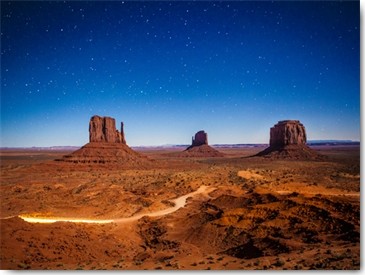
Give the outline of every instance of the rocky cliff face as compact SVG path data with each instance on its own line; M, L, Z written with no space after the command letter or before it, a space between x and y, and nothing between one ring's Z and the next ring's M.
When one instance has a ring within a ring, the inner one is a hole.
M297 144L300 145L305 145L307 140L305 128L302 123L297 120L287 120L283 121L280 121L270 129L270 146L275 147Z
M204 130L200 131L195 134L195 139L193 136L192 141L192 145L190 146L197 146L204 145L204 144L208 145L208 143L207 132L206 134Z
M280 121L276 124L270 130L270 146L256 155L276 159L323 159L323 156L320 155L315 151L307 146L306 143L307 139L305 127L297 120L283 120L285 121Z
M100 142L115 143L119 143L126 144L124 134L123 123L121 123L121 131L116 130L115 118L107 117L94 116L90 119L89 128L89 142Z
M126 143L124 135L123 123L122 122L120 131L116 130L115 123L115 119L110 117L102 117L95 115L90 119L89 126L89 143L86 144L79 149L70 154L64 156L60 159L56 159L56 161L60 161L72 163L101 164L114 164L119 166L136 168L134 167L146 167L151 164L151 160L130 148Z
M192 136L192 145L190 146L185 150L184 151L177 154L174 156L181 157L224 157L224 154L220 152L208 145L208 136L206 132L202 130L198 132L197 132L193 138Z

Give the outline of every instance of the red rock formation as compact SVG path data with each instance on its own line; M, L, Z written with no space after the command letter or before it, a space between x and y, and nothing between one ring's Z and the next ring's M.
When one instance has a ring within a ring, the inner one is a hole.
M121 124L121 131L116 130L114 118L106 117L94 116L90 119L89 126L89 143L86 144L78 150L70 154L65 156L61 159L57 160L76 163L117 163L115 164L131 167L141 167L146 164L149 164L150 160L146 157L133 150L127 145L125 140L123 122Z
M302 123L297 120L287 120L283 121L280 121L270 129L270 146L275 146L273 147L295 144L306 144L306 135L305 128Z
M207 133L204 133L206 132L202 130L200 131L195 134L195 139L193 136L192 141L192 145L190 146L199 146L204 144L208 145L208 142Z
M305 128L301 122L297 120L283 120L285 121L280 121L276 124L270 130L270 146L264 150L258 153L256 156L262 156L274 158L297 159L318 159L323 158L319 154L307 146L306 143L307 140Z
M196 136L192 138L192 145L182 152L175 154L175 156L180 157L224 157L224 154L215 149L208 145L207 133L204 132L206 131L201 130L194 135Z
M115 119L110 117L93 116L90 120L89 127L89 142L98 142L117 143L121 143L126 144L123 127L123 123L121 123L121 133L116 128L115 123Z
M223 157L226 155L206 144L202 144L204 145L196 146L191 146L189 147L185 150L174 155L177 157Z

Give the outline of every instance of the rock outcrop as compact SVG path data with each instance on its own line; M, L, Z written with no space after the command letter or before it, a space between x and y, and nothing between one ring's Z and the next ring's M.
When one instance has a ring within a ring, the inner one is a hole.
M120 132L116 128L115 119L110 117L102 117L95 115L90 119L89 126L89 143L86 144L78 150L68 155L63 156L63 158L57 160L60 161L79 163L114 163L120 165L131 167L140 166L144 164L148 164L151 160L130 148L126 143L124 132L124 125L122 121Z
M95 115L90 119L89 128L89 142L98 142L119 143L126 144L124 133L124 125L122 121L121 126L121 131L116 130L115 119L110 117L101 117Z
M286 120L284 121L280 121L270 129L270 146L274 147L278 147L295 144L300 145L305 145L307 140L305 128L301 122L297 120Z
M196 138L192 137L192 145L190 146L197 146L204 145L204 144L208 145L208 136L206 132L202 130L195 134L195 137Z
M258 153L256 156L261 156L274 158L297 159L318 159L322 157L317 152L310 148L306 144L307 140L306 131L304 125L298 120L283 120L285 121L280 121L276 124L270 129L270 146L264 150Z
M192 138L192 145L182 152L179 153L175 156L182 157L224 157L224 154L220 152L208 145L208 136L206 132L202 130L195 134L195 137Z

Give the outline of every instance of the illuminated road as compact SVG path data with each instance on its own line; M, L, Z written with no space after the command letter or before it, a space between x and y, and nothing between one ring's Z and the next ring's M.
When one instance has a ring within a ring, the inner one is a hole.
M207 193L214 190L216 188L204 186L200 186L200 188L195 191L177 198L170 201L176 204L172 207L165 209L149 213L145 213L136 215L131 217L115 219L106 219L102 220L94 219L72 218L60 217L36 217L25 214L19 215L18 217L29 223L49 223L62 222L85 223L94 223L98 224L113 223L126 223L135 221L145 216L154 217L163 216L174 212L186 205L187 198L203 193Z

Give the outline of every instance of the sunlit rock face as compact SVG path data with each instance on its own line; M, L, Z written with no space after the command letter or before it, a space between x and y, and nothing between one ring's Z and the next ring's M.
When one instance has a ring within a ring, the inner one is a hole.
M124 134L123 123L121 123L120 133L116 128L115 119L110 117L103 117L95 115L89 120L89 143L86 144L79 149L69 154L64 156L60 159L56 159L56 161L71 162L71 163L104 164L112 164L121 165L125 167L142 167L150 165L151 161L149 158L131 149L126 143Z
M284 120L279 122L270 128L270 146L256 155L275 159L323 159L323 157L315 151L307 146L307 137L305 128L303 124L298 120Z
M124 135L123 122L121 124L121 131L116 130L115 119L110 117L102 117L95 115L90 119L89 126L89 142L98 142L117 143L121 143L126 144Z
M278 147L283 146L296 144L297 145L305 145L307 140L305 128L301 122L297 120L283 120L285 121L280 121L276 124L270 130L270 146L274 147Z

